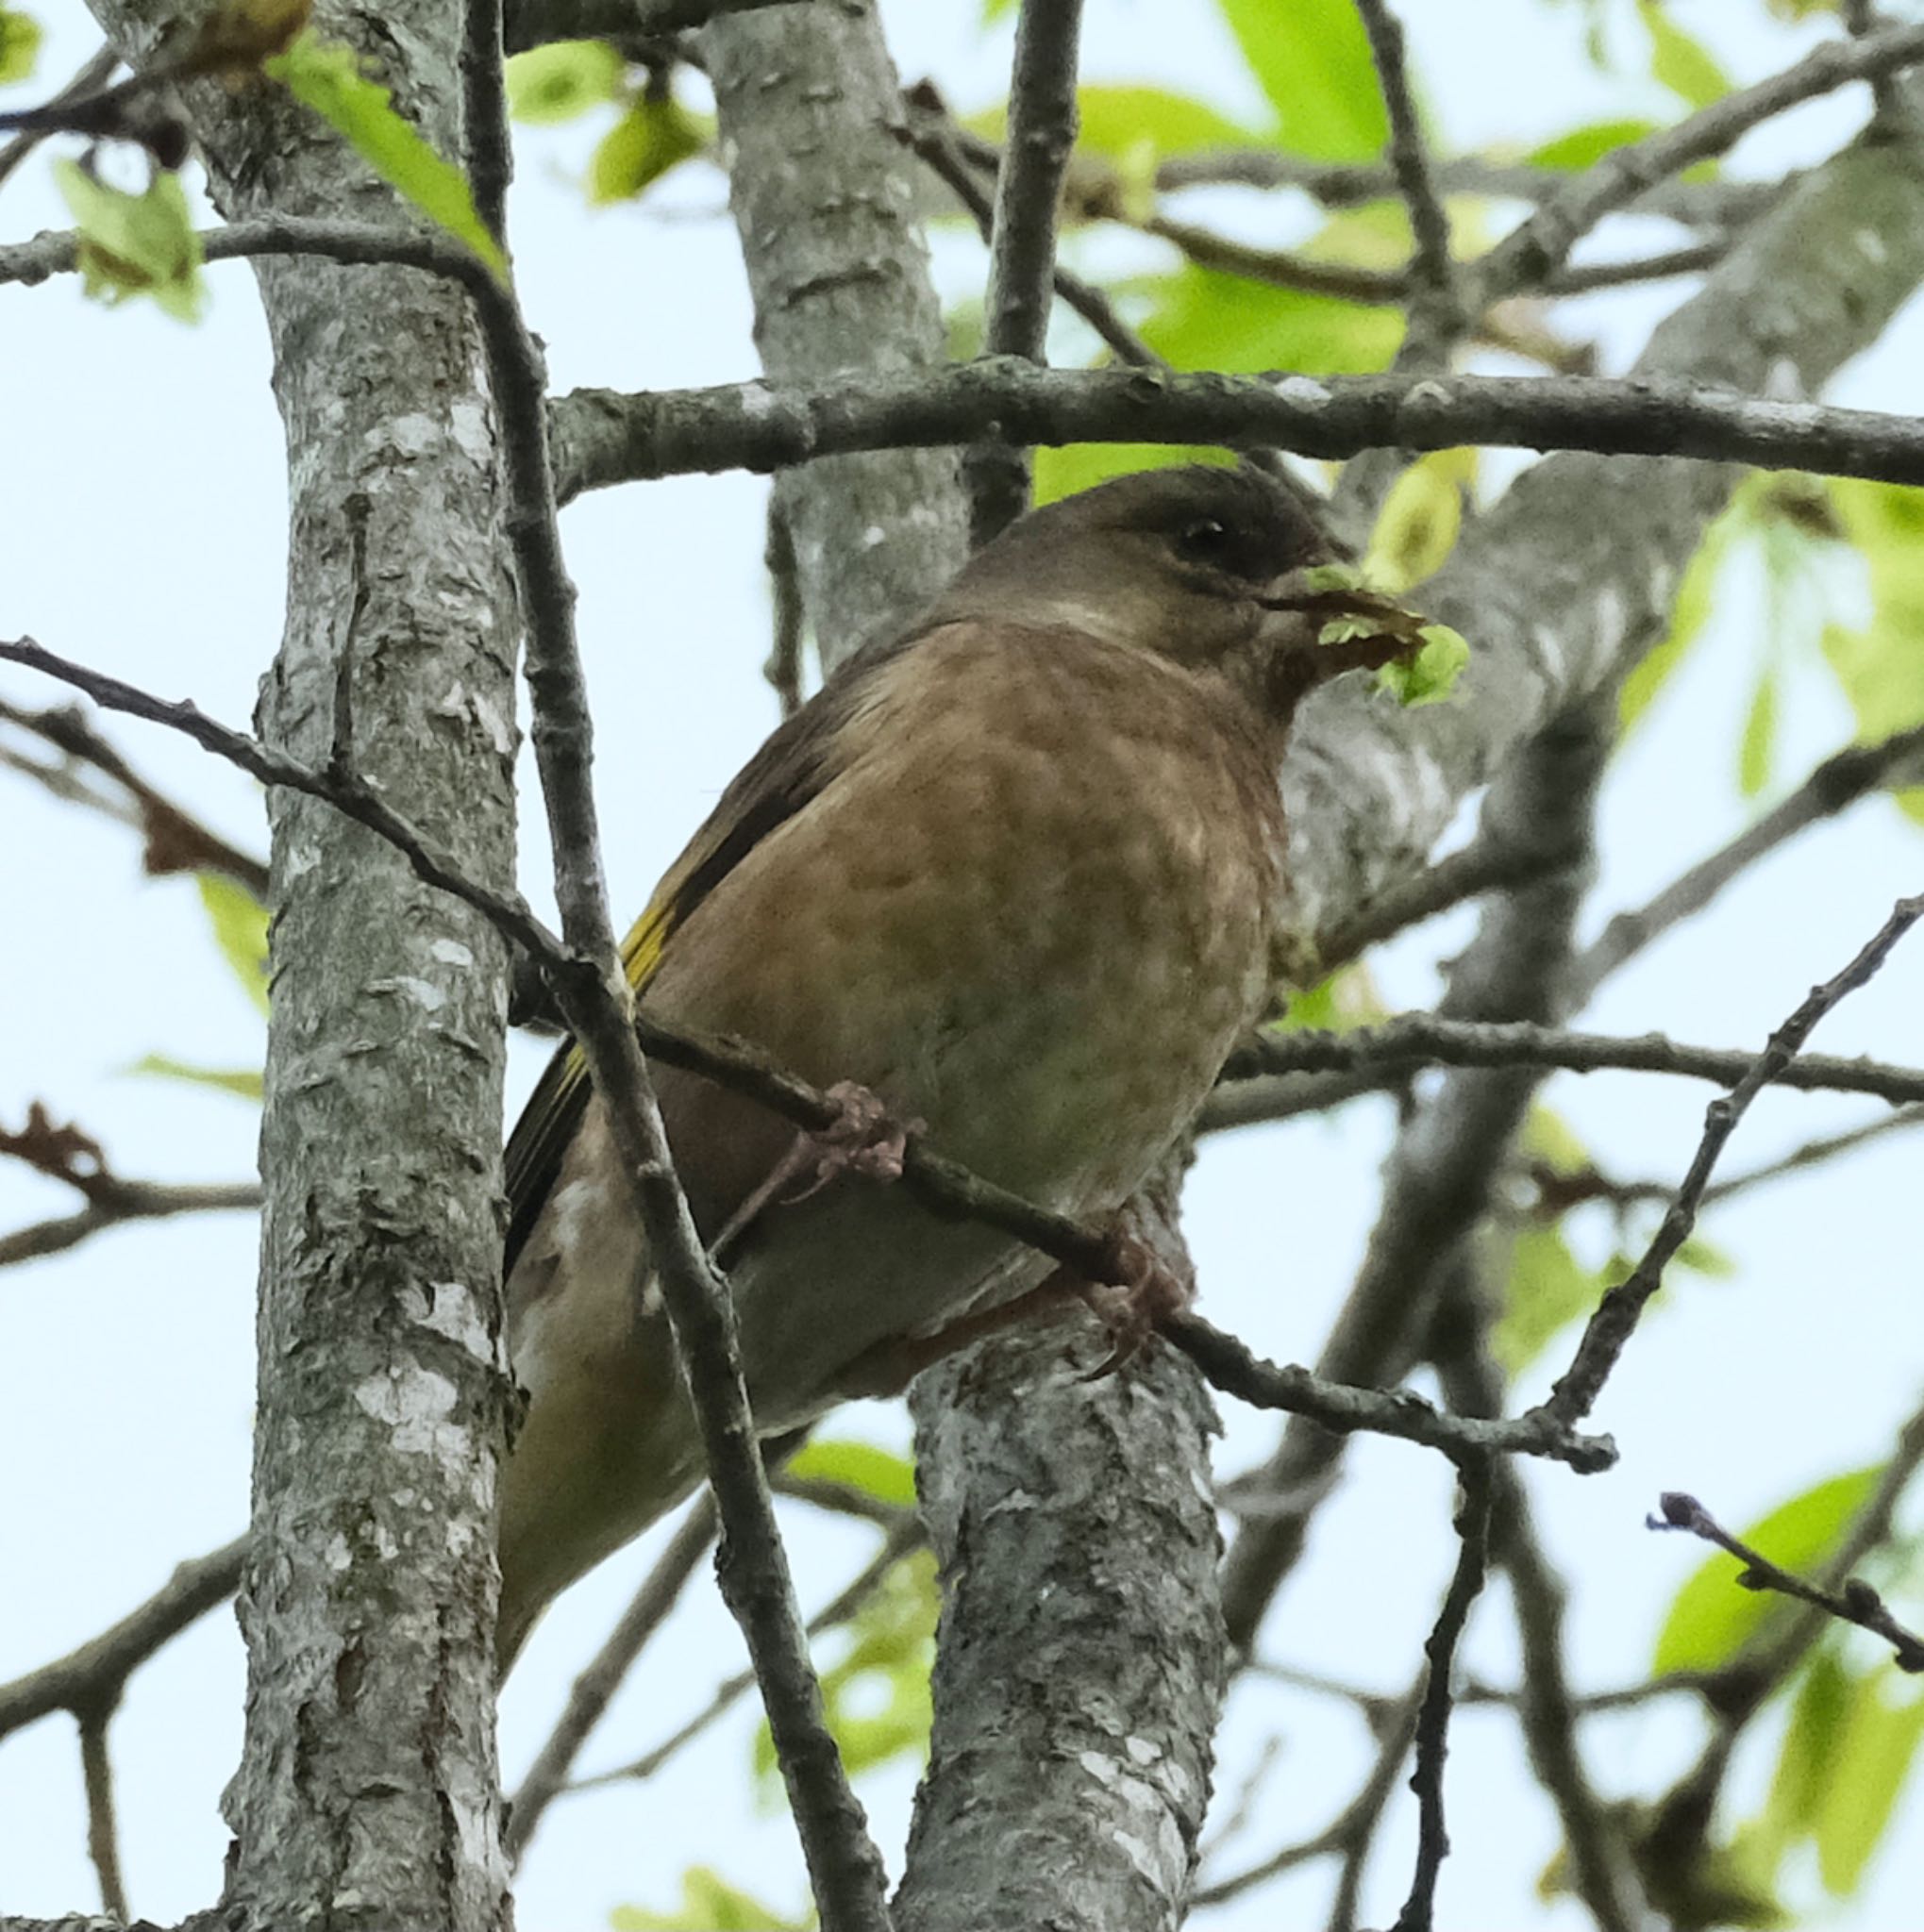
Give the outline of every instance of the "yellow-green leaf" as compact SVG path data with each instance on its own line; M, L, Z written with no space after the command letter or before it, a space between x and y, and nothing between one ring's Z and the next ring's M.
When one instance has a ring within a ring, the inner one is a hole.
M35 19L25 13L0 6L0 85L13 84L27 79L33 72L42 36L42 29Z
M1302 991L1290 992L1283 1014L1277 1024L1280 1031L1343 1031L1376 1023L1387 1017L1387 1008L1368 969L1361 963L1352 963L1336 970Z
M85 292L111 304L146 293L166 313L188 324L198 320L205 291L200 272L202 255L182 188L176 175L157 170L142 194L130 194L97 180L79 164L64 158L54 162L54 176L80 233L79 261Z
M1366 36L1352 0L1217 0L1247 64L1275 108L1280 143L1297 153L1323 159L1371 159L1380 155L1387 138L1387 119Z
M1497 1360L1513 1378L1534 1362L1556 1336L1597 1306L1605 1284L1578 1261L1556 1227L1526 1227L1513 1241L1501 1312L1491 1333L1491 1349Z
M1408 708L1447 700L1469 659L1470 646L1459 633L1443 625L1427 625L1420 629L1421 646L1413 657L1393 660L1376 674L1377 684Z
M1820 1810L1854 1691L1836 1646L1825 1643L1815 1651L1803 1672L1791 1707L1771 1784L1762 1813L1748 1829L1752 1844L1768 1853L1774 1864L1795 1843L1809 1835Z
M148 1054L126 1070L133 1075L172 1079L190 1084L210 1087L258 1103L262 1097L263 1082L260 1071L248 1069L215 1069L197 1066L165 1055Z
M679 1907L661 1914L634 1905L616 1907L609 1917L613 1932L807 1932L815 1923L812 1912L785 1917L727 1881L710 1868L694 1866L682 1874L682 1899Z
M516 55L505 61L504 75L510 114L517 120L533 125L564 122L619 95L626 76L626 63L617 50L604 41L577 40L551 42Z
M1158 157L1212 149L1261 145L1263 136L1242 125L1202 99L1152 86L1086 83L1078 90L1079 125L1077 149L1119 163L1145 147ZM964 126L997 144L1007 137L1007 107L1000 106L964 118Z
M1399 594L1435 573L1453 548L1461 529L1464 489L1474 474L1476 456L1472 449L1436 451L1409 466L1391 488L1371 534L1363 570L1373 585L1389 594Z
M267 62L264 71L331 125L376 174L431 222L468 247L498 279L506 279L507 264L498 246L479 218L468 182L459 168L438 153L395 108L389 90L361 73L354 49L344 43L323 41L310 29L299 35L289 48Z
M1650 0L1639 0L1638 12L1651 42L1651 76L1694 109L1706 108L1731 92L1731 83L1718 63L1702 43L1677 25L1665 8Z
M1580 172L1590 167L1614 150L1640 140L1656 130L1657 123L1644 119L1616 119L1579 127L1538 147L1526 158L1530 165L1550 170Z
M1727 1663L1772 1612L1775 1599L1738 1586L1739 1566L1732 1557L1720 1552L1703 1562L1678 1592L1658 1637L1651 1668L1656 1674L1680 1670L1711 1670ZM1805 1574L1819 1566L1853 1515L1867 1499L1882 1470L1876 1465L1821 1481L1740 1532L1740 1538L1784 1570Z
M1887 1666L1866 1677L1857 1686L1818 1805L1815 1831L1821 1878L1832 1896L1845 1897L1856 1888L1886 1827L1924 1733L1924 1698L1913 1679ZM1886 1701L1886 1692L1903 1687L1896 1702Z
M814 1438L804 1443L784 1466L787 1474L849 1486L883 1503L903 1507L913 1507L916 1498L912 1465L910 1460L872 1444L849 1439Z
M851 1644L840 1661L820 1675L825 1715L847 1770L854 1774L906 1752L926 1753L931 1713L929 1683L939 1604L932 1556L924 1549L896 1562L850 1622ZM764 1788L771 1787L778 1767L766 1723L759 1728L754 1749L754 1769Z
M597 146L589 170L590 201L598 206L632 199L672 168L704 150L710 137L710 125L681 107L672 93L655 97L644 92Z
M205 871L194 874L216 940L225 959L263 1015L268 1010L268 921L266 909L244 887L225 874Z
M1673 604L1668 635L1636 664L1621 687L1618 705L1620 728L1626 733L1640 720L1698 636L1709 615L1722 572L1736 538L1752 525L1752 500L1741 491L1729 508L1710 525L1684 572Z
M1765 790L1770 781L1778 729L1780 687L1778 670L1774 663L1765 665L1755 688L1743 728L1739 750L1738 772L1740 792L1747 797L1754 797Z

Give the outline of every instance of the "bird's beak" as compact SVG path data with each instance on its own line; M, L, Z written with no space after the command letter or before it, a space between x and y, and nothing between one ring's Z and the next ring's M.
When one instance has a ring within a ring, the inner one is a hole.
M1347 572L1298 569L1278 577L1256 600L1265 613L1270 641L1274 702L1285 711L1313 688L1351 670L1379 671L1395 662L1411 658L1423 647L1425 620L1389 598L1337 580Z

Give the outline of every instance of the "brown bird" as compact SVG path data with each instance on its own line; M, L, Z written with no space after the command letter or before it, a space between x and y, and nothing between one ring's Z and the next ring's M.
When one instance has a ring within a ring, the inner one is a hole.
M1343 599L1306 581L1330 550L1297 502L1255 470L1191 467L1135 474L1030 513L984 548L923 615L857 655L751 758L674 866L624 949L649 1014L687 1029L742 1035L818 1086L856 1082L899 1124L921 1123L931 1146L1048 1208L1087 1220L1116 1211L1194 1117L1229 1051L1271 1003L1283 842L1277 770L1292 711L1307 691L1346 669L1380 665L1414 647L1409 631L1323 638ZM508 1144L510 1359L530 1403L502 1478L500 1632L504 1664L552 1597L690 1491L703 1467L645 1245L577 1053L564 1047L548 1068ZM1049 1274L1048 1260L978 1224L932 1215L901 1189L842 1174L800 1199L774 1199L729 1237L729 1272L757 1424L774 1434L820 1415L863 1354L1020 1293ZM661 1112L696 1223L710 1241L732 1224L794 1144L793 1128L756 1104L689 1073L657 1068Z

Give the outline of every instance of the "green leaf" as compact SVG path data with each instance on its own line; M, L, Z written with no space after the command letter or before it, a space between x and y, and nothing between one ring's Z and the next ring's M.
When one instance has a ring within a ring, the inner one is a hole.
M1888 1666L1859 1682L1845 1722L1831 1771L1820 1793L1815 1831L1821 1878L1832 1896L1842 1897L1854 1891L1889 1822L1924 1732L1924 1694L1916 1694L1915 1682ZM1901 1683L1914 1691L1895 1704L1885 1702L1885 1690Z
M1777 1607L1770 1596L1740 1588L1735 1559L1721 1552L1705 1561L1678 1591L1655 1644L1652 1673L1716 1669L1730 1660ZM1877 1465L1830 1478L1786 1502L1738 1535L1784 1570L1807 1574L1820 1564L1854 1514L1867 1500L1882 1471Z
M1597 1306L1605 1286L1600 1277L1578 1263L1561 1233L1554 1227L1527 1227L1514 1239L1501 1312L1491 1332L1491 1352L1509 1375L1515 1377L1536 1360L1556 1336Z
M1538 147L1526 158L1530 165L1550 170L1579 172L1589 168L1612 151L1640 140L1656 131L1658 123L1644 119L1615 119L1576 128Z
M62 158L54 162L54 177L80 232L79 262L86 294L112 304L138 294L149 294L163 312L188 324L198 320L204 296L199 240L192 227L185 194L176 175L157 170L143 193L135 196L98 181L76 162Z
M1290 991L1283 1014L1276 1024L1279 1031L1344 1031L1379 1022L1387 1016L1387 1009L1367 968L1359 962L1338 969L1301 991Z
M286 50L266 62L263 70L334 128L370 167L433 224L466 245L499 280L507 280L507 265L500 249L480 220L466 178L455 165L436 152L394 108L390 91L362 74L354 49L344 43L321 41L310 29L303 31Z
M42 29L35 19L25 13L0 7L0 85L14 84L27 79L33 72L42 36Z
M820 1675L826 1718L847 1769L852 1775L907 1752L926 1753L931 1716L929 1681L939 1605L933 1557L925 1550L914 1552L894 1565L850 1623L851 1644L841 1660ZM754 1770L764 1788L773 1784L778 1767L766 1723L759 1728L754 1749Z
M510 57L503 67L510 113L517 120L533 125L565 122L620 94L626 76L626 61L606 41L577 40L553 42Z
M242 885L224 874L202 870L194 875L218 944L227 963L263 1016L268 1011L268 915L265 908Z
M1639 0L1638 13L1651 40L1651 76L1695 110L1706 108L1731 92L1732 83L1717 62L1701 42L1680 27L1655 0Z
M148 1054L126 1070L133 1075L166 1078L213 1088L257 1102L262 1098L264 1082L259 1069L220 1070L196 1066L164 1055Z
M1744 797L1755 797L1767 787L1772 773L1779 719L1780 679L1776 664L1766 664L1758 680L1742 732L1738 763L1739 789Z
M682 1901L679 1908L662 1914L631 1905L616 1907L609 1918L614 1932L807 1932L815 1923L812 1911L799 1917L783 1917L747 1893L727 1883L719 1874L707 1867L693 1867L682 1874Z
M1476 451L1461 449L1435 451L1407 467L1389 491L1370 536L1363 570L1374 587L1391 595L1401 593L1434 574L1447 558L1460 534L1464 489L1475 474Z
M1124 285L1125 292L1151 294L1153 307L1140 327L1145 339L1177 369L1257 373L1288 371L1313 374L1371 374L1386 366L1400 339L1403 322L1395 310L1293 289L1279 288L1187 263L1170 275L1139 278Z
M1112 477L1142 470L1190 462L1226 464L1234 461L1218 446L1105 443L1039 447L1034 456L1034 496L1037 507L1092 487Z
M674 167L704 150L711 133L709 124L681 107L672 93L655 96L644 92L598 145L589 169L589 198L596 206L632 199Z
M985 25L992 25L1014 10L1018 0L983 0L980 22Z
M1732 1278L1737 1272L1736 1263L1727 1253L1698 1237L1690 1237L1681 1245L1674 1257L1676 1264L1708 1278ZM1627 1274L1631 1269L1627 1265L1622 1272Z
M1835 1644L1817 1647L1803 1672L1788 1718L1772 1782L1762 1812L1749 1830L1754 1843L1768 1853L1773 1868L1793 1844L1809 1835L1821 1807L1852 1696L1852 1685Z
M1825 627L1821 641L1823 654L1853 709L1861 741L1873 741L1924 721L1924 491L1892 485L1833 479L1831 497L1847 538L1862 554L1869 580L1872 615L1863 629L1833 622ZM1912 817L1924 822L1924 792L1899 793L1899 802Z
M1278 138L1285 147L1316 159L1353 160L1377 158L1387 142L1388 124L1368 41L1352 0L1217 0L1247 64L1276 110Z
M1130 160L1145 148L1157 158L1221 148L1261 145L1264 136L1244 126L1201 99L1153 86L1086 83L1078 89L1078 151L1120 163ZM963 118L967 129L999 144L1007 137L1007 107L999 106Z
M1447 700L1469 660L1470 647L1459 633L1443 625L1427 625L1420 629L1421 646L1412 658L1394 660L1376 674L1377 687L1387 691L1405 708L1414 708Z
M912 1464L909 1459L855 1439L810 1439L787 1462L784 1472L795 1476L849 1486L884 1504L912 1508L916 1501Z

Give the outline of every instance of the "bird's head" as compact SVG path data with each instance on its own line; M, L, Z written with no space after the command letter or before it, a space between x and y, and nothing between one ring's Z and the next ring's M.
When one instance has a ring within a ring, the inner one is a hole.
M1342 583L1334 550L1303 504L1274 478L1251 467L1185 466L1135 473L1062 498L1018 520L973 558L936 608L1031 625L1060 625L1129 647L1150 650L1200 673L1222 677L1275 725L1282 725L1310 689L1351 669L1376 669L1416 655L1421 622L1387 600Z

